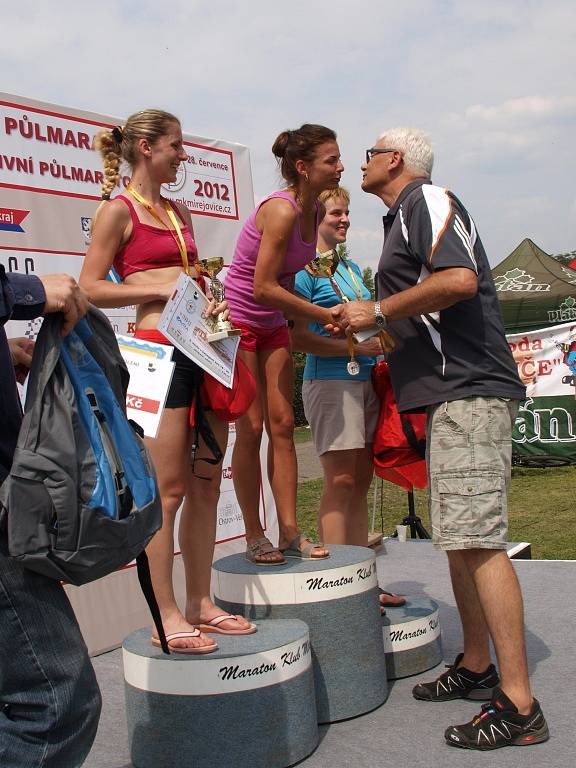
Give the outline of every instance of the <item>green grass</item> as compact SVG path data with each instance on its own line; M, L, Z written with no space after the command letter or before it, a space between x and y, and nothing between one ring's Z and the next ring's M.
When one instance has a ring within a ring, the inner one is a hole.
M311 441L311 429L307 426L300 426L295 428L294 433L294 440L295 444L305 443Z
M544 469L526 468L513 468L509 497L509 540L531 542L533 559L576 559L576 512L572 504L570 488L576 485L576 467L557 467ZM406 492L391 483L384 482L382 494L379 489L382 482L378 480L378 491L375 530L390 536L408 512ZM316 517L323 481L319 479L298 484L298 514L302 530L308 535L317 536ZM415 491L416 514L420 516L425 526L430 530L427 508L427 491ZM369 498L369 515L372 515L372 489Z

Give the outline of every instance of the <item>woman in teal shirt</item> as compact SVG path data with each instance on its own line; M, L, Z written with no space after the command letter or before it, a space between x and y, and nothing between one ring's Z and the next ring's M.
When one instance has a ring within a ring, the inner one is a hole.
M294 350L307 353L302 392L305 413L323 469L324 482L319 511L319 530L321 540L327 544L367 545L368 537L367 495L373 475L372 443L378 417L380 404L372 386L371 371L377 355L383 352L378 337L353 346L356 365L350 368L350 353L347 340L331 337L320 324L294 317L291 335ZM321 253L335 248L346 241L349 225L349 193L342 187L322 192L319 199L327 211L319 227L317 251ZM329 308L343 301L328 278L316 277L303 269L295 277L295 292L316 305ZM359 267L347 258L341 258L334 276L339 292L351 300L369 300L372 296L364 283ZM382 592L380 599L382 605L400 605L404 599Z

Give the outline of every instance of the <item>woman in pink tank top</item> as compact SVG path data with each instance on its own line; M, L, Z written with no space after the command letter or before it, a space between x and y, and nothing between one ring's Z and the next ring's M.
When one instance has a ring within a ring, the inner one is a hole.
M325 213L317 198L322 190L337 187L343 170L335 132L322 126L307 124L296 130L282 132L271 147L288 187L269 195L247 220L239 236L233 260L226 279L226 294L233 321L242 331L239 353L254 375L260 394L245 415L236 422L236 438L233 456L233 475L236 494L244 516L248 560L261 565L281 564L288 557L320 559L328 556L327 549L300 535L296 514L297 463L293 439L294 422L293 405L293 368L286 316L300 316L325 324L332 323L330 311L296 296L291 290L295 274L315 257L318 225ZM275 501L279 525L279 542L277 548L265 537L259 515L261 465L253 457L258 456L264 423L269 437L268 473Z
M167 344L167 340L156 330L158 319L182 271L184 257L192 267L197 256L190 213L185 206L174 204L161 196L161 185L174 182L180 164L187 158L180 123L173 115L157 110L145 110L131 116L124 127L101 132L96 140L104 159L105 179L102 194L104 202L97 213L98 219L79 279L94 303L102 307L118 307L136 304L136 337ZM195 436L190 424L190 411L203 372L188 358L175 348L172 352L175 369L157 435L146 441L154 462L162 501L163 525L147 547L153 584L170 650L180 653L209 653L219 647L206 633L247 634L256 630L245 618L226 615L210 599L210 579L216 527L216 513L221 477L221 462L212 464L201 460L212 460L211 439L224 448L227 442L227 425L210 413L205 413L212 431L205 430L195 454L195 463L191 466L191 444ZM175 518L183 500L178 536L186 578L186 605L183 613L176 603L172 578ZM127 193L110 200L110 194L118 184L120 163L124 159L133 169ZM123 283L107 281L108 272L113 263ZM211 308L214 314L227 308L212 301ZM160 644L154 632L151 643Z

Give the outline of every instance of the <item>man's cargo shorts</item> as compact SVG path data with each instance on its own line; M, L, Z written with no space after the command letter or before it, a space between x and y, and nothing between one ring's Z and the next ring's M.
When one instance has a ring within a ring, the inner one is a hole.
M427 440L427 453L429 488L429 504L433 543L439 550L454 550L473 548L505 549L507 540L507 491L511 470L511 433L518 408L518 401L493 397L470 397L428 407Z

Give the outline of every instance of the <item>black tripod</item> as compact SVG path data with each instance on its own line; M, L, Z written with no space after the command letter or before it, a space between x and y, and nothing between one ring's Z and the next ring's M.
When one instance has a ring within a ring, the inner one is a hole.
M403 518L402 525L410 526L410 534L411 538L430 539L430 535L422 523L421 518L415 514L414 494L413 489L407 492L408 498L408 515ZM393 535L397 537L397 530Z

